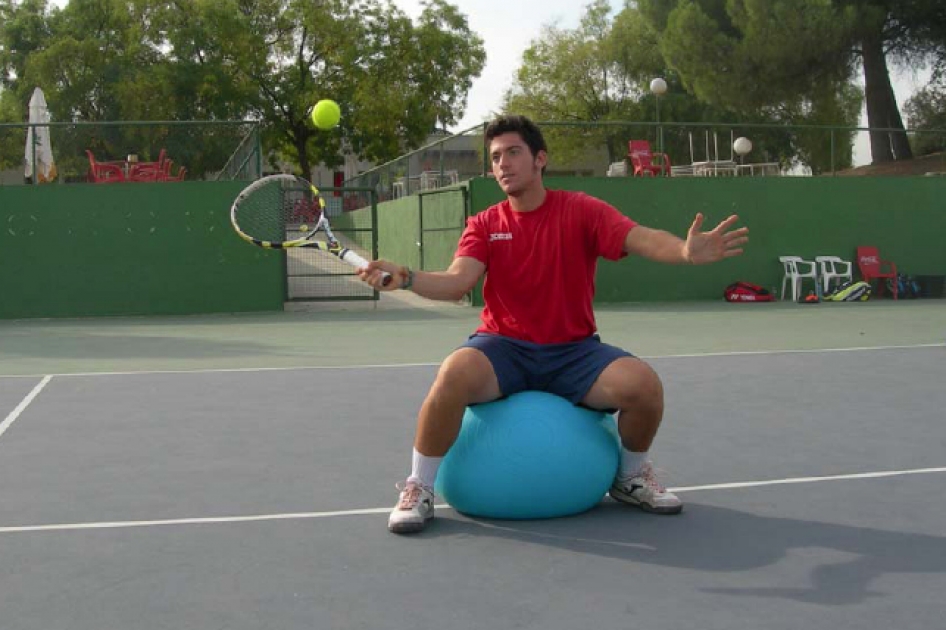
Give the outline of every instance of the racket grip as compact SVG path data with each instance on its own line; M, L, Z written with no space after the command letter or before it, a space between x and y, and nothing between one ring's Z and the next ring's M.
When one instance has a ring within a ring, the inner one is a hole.
M368 266L368 261L356 253L351 250L346 248L339 253L339 258L351 265L357 268L364 268ZM390 284L392 277L390 273L384 272L382 274L382 285L386 287Z

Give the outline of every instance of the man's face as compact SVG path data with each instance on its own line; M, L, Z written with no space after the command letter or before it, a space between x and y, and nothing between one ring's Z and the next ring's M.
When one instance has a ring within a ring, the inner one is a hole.
M510 132L495 137L490 144L490 156L492 167L492 172L504 193L510 196L516 196L536 186L541 184L542 169L545 165L547 160L546 153L542 150L534 157L528 146L518 133Z

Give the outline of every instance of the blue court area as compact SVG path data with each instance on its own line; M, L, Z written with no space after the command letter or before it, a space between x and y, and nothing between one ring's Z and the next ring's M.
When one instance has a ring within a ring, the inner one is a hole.
M0 625L4 630L134 628L651 628L933 628L941 623L941 593L946 591L946 505L942 500L946 468L946 309L941 301L852 305L653 305L599 310L601 336L643 356L664 379L668 410L653 452L656 465L687 505L680 516L653 516L605 499L586 514L550 520L510 521L469 518L442 504L429 530L409 538L391 535L384 525L397 496L393 485L408 473L415 414L442 358L475 327L476 312L461 308L408 307L224 317L0 322Z

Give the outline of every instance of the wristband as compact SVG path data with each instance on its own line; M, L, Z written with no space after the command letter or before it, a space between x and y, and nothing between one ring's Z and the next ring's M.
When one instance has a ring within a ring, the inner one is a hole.
M414 276L414 272L408 267L406 266L402 268L399 274L401 278L401 284L400 289L405 290L410 289L413 284Z

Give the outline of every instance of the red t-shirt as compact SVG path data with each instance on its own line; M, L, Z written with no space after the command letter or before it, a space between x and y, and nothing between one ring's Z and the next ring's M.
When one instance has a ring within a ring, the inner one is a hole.
M587 338L596 332L593 305L597 257L616 261L626 255L623 249L626 236L636 223L605 202L581 192L547 190L543 205L531 212L515 212L506 200L469 219L454 257L473 257L487 266L483 291L485 304L477 332L487 332L536 343L563 343Z

